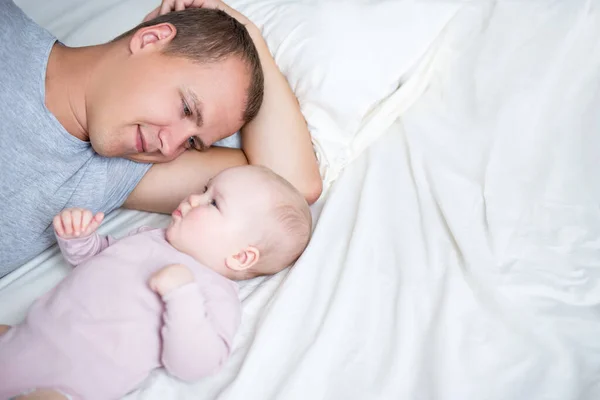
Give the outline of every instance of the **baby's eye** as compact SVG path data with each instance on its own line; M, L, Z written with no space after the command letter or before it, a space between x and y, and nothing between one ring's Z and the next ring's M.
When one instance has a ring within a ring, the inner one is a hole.
M217 205L217 204L216 200L213 199L210 204L213 206L218 208Z

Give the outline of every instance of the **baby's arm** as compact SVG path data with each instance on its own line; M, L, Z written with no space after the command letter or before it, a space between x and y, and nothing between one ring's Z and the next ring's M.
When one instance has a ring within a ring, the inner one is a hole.
M96 232L93 233L86 236L75 238L65 239L57 235L57 242L62 253L67 262L74 266L76 266L84 262L102 251L114 241L114 238L107 236L101 236Z
M101 211L94 216L90 210L75 208L67 208L53 218L53 224L58 245L65 259L71 264L75 266L80 264L99 253L119 240L111 236L100 236L96 231L104 218L104 214ZM129 232L128 236L153 229L149 227L141 227Z
M165 305L162 333L163 344L162 353L162 364L171 375L186 381L193 381L219 370L230 355L234 335L239 325L240 315L240 306L238 298L235 293L217 285L201 289L188 267L176 263L157 272L150 280L150 287L161 296Z
M70 208L64 210L53 218L53 224L58 245L63 255L68 262L73 265L78 265L100 252L110 245L112 238L99 236L96 231L105 216L102 212L92 216L91 211L77 208Z

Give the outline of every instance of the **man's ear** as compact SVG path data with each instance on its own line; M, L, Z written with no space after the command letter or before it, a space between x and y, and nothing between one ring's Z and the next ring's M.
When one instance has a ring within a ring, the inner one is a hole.
M163 49L176 35L177 31L174 25L170 23L162 23L154 25L148 26L139 29L133 33L129 41L129 48L132 54L150 49L156 48Z
M226 266L230 269L237 271L243 271L248 269L255 265L258 261L260 257L260 253L258 249L252 246L250 246L245 249L241 251L237 254L227 257L225 261Z

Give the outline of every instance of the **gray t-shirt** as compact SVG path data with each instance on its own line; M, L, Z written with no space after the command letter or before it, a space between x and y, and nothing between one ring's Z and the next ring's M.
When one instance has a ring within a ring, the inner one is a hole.
M52 218L64 208L75 207L87 208L95 212L102 211L106 213L120 207L151 165L133 162L122 158L105 158L94 152L89 142L84 142L69 134L45 106L45 77L48 58L56 38L33 22L10 0L0 0L0 93L0 277L12 271L54 243Z

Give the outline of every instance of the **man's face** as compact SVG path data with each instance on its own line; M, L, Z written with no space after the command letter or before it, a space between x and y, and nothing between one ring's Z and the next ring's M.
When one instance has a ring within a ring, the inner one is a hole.
M188 148L203 149L239 130L243 123L242 118L249 78L246 68L242 61L235 57L211 64L199 64L183 58L164 55L156 48L140 51L128 57L115 68L109 68L103 83L96 86L88 102L87 125L91 144L96 152L107 157L123 157L137 161L150 162L167 162L177 157Z

